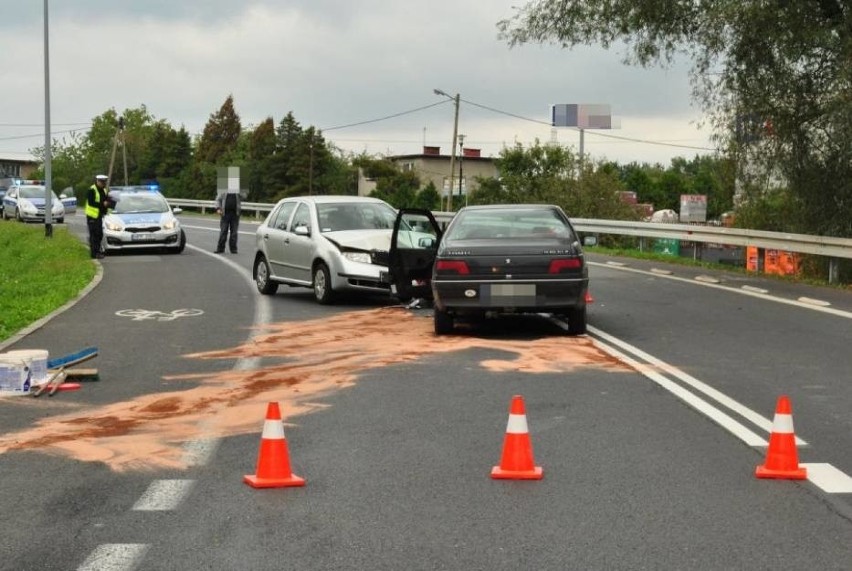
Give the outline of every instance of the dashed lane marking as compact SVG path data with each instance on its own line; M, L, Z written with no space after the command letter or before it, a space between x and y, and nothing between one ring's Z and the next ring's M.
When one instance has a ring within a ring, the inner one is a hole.
M80 567L76 571L129 571L137 567L142 558L150 546L147 544L104 544L97 547Z
M153 481L147 490L132 508L135 511L168 511L176 509L191 490L195 482L194 480L187 480L176 479L172 480L157 480Z

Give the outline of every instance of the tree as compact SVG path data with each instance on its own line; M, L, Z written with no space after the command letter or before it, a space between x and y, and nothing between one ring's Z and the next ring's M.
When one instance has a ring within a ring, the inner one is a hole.
M606 165L596 165L590 161L585 161L581 169L578 158L568 149L555 145L543 145L538 141L527 149L520 144L502 150L496 162L500 179L482 179L476 193L471 196L470 203L475 204L518 203L547 203L560 205L571 217L611 219L635 219L639 216L632 206L621 200L619 192L624 190L624 186L619 179L618 174Z
M678 54L692 59L693 94L710 116L719 144L737 159L739 178L763 170L762 179L782 178L794 198L794 210L786 222L788 230L852 237L852 79L852 5L842 0L769 0L765 2L669 0L611 0L603 3L584 0L535 0L518 9L513 17L497 23L502 37L511 45L552 42L567 48L596 43L606 48L619 43L626 46L625 62L645 66L671 63ZM751 129L737 129L747 117Z
M242 130L239 116L234 109L233 96L229 95L216 113L211 114L202 134L195 156L195 160L215 165L219 164L230 153L236 148Z

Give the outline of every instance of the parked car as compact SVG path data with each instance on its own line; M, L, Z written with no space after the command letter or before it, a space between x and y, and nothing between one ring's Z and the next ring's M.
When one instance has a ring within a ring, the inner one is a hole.
M393 286L404 297L420 297L431 299L434 304L434 330L437 335L451 333L456 319L516 313L551 313L567 319L569 335L585 334L587 328L586 297L588 289L588 271L580 241L568 217L560 207L552 205L513 204L464 207L456 214L442 235L432 213L420 210L402 210L398 213L389 254L389 269ZM436 245L406 237L417 218L431 225L439 239Z
M263 294L274 294L280 284L291 286L312 288L317 302L330 305L342 292L354 292L387 294L390 290L387 269L387 258L396 211L384 201L370 197L330 195L286 198L278 202L256 232L256 252L253 267L253 274L257 288ZM416 237L435 240L430 234L419 233Z
M66 216L68 215L75 214L77 209L77 199L73 187L67 187L59 196L60 199L64 207Z
M115 187L110 189L109 196L115 205L103 219L104 235L104 248L107 253L116 251L159 248L175 253L181 253L185 248L186 236L176 215L183 211L179 208L171 208L164 196L159 192L143 187Z
M45 218L46 198L46 188L42 181L33 181L23 180L12 184L7 190L2 199L3 208L0 214L4 220L13 218L20 221L44 222ZM64 222L65 210L59 197L51 190L51 220L58 223Z

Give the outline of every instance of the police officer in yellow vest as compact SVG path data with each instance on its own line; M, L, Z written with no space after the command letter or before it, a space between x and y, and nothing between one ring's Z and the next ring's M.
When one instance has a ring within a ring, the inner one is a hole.
M89 237L91 258L104 258L104 252L102 251L103 231L103 217L107 213L109 206L109 198L106 186L108 176L100 174L95 177L95 182L88 190L85 208Z

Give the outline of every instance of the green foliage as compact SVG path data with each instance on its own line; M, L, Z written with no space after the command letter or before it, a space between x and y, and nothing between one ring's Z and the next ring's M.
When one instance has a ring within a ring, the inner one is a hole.
M592 44L625 46L625 61L645 66L670 63L677 54L684 54L692 60L693 96L705 107L716 130L716 140L737 162L738 180L762 171L764 179L782 180L792 196L790 221L799 224L801 232L852 237L852 90L852 8L841 0L811 0L754 2L666 0L611 0L603 3L580 0L535 0L517 9L513 17L497 23L502 37L512 45L551 42L567 48ZM721 200L711 207L721 209Z
M212 114L206 124L195 154L196 161L221 166L229 166L228 161L236 147L242 130L240 119L234 108L233 96L229 95L217 112Z
M555 145L543 145L537 142L526 149L520 145L503 149L497 161L499 179L481 180L477 192L469 197L469 204L519 203L548 203L560 205L572 218L636 219L638 215L636 210L621 199L618 193L625 189L616 171L609 165L595 165L587 161L581 166L571 150Z

